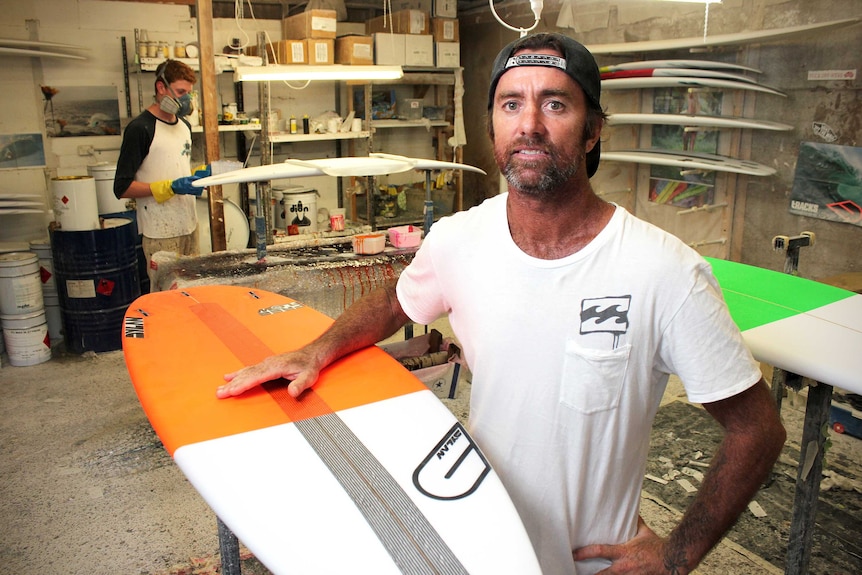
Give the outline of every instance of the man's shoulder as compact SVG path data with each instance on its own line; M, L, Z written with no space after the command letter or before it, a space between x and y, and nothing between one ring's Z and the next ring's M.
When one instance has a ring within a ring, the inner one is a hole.
M156 121L156 117L145 109L143 112L129 122L125 129L127 131L135 131L142 130L151 133L154 131Z

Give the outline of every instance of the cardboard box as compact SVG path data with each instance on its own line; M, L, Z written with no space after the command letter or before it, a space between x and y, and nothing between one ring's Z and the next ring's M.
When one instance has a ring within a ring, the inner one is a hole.
M283 40L278 43L278 64L308 64L308 52L305 40Z
M337 18L335 10L313 9L283 19L282 24L283 38L288 39L327 38L336 39L337 25Z
M455 68L460 67L460 43L456 42L437 42L435 45L435 66L439 68Z
M358 36L366 35L366 22L337 22L337 37L352 35L360 35Z
M391 11L410 10L420 10L431 13L433 6L433 0L391 0Z
M433 5L432 14L434 17L457 18L457 0L433 0Z
M430 13L419 10L401 10L390 14L371 19L367 23L366 32L368 35L383 32L399 34L413 34L418 35L430 33Z
M335 64L360 65L374 65L374 42L372 37L368 36L346 36L335 39Z
M435 42L459 42L459 23L458 19L448 18L432 18L431 23L431 33Z
M406 64L406 51L405 47L407 34L374 33L373 35L374 43L374 63L377 65L397 65L401 66Z
M335 51L334 47L335 39L308 38L304 40L306 49L307 61L308 65L329 65L334 64L334 55Z
M434 44L432 36L428 35L411 35L407 34L405 38L405 66L421 66L434 67Z

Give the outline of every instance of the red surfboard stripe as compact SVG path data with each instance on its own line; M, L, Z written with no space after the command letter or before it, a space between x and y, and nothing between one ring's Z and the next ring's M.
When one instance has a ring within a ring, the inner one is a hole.
M249 329L217 303L201 303L190 308L198 317L243 364L248 365L255 364L273 354L272 350ZM287 393L287 380L281 379L265 384L263 387L292 422L315 417L334 412L313 389L305 391L298 400Z

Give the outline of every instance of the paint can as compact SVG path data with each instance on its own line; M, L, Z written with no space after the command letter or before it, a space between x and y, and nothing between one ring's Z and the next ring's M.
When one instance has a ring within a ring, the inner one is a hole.
M27 313L43 309L43 301L42 284L39 271L39 260L38 255L32 252L10 252L0 254L0 314L14 315Z
M317 218L317 191L309 188L291 188L283 190L283 200L286 225L297 225L300 233L310 233L318 231Z
M67 350L74 353L112 351L122 348L121 329L126 309L140 294L140 284L138 276L138 259L135 244L136 235L132 220L124 218L108 218L101 229L85 231L50 230L54 266L64 331L64 338Z
M46 240L37 240L29 242L30 251L38 255L39 273L42 286L43 298L52 295L56 296L57 292L56 284L53 267L53 256L50 241Z
M99 214L95 183L95 179L90 176L70 176L52 178L51 183L52 192L54 197L54 211L61 229L65 231L79 231L94 230L99 228Z
M10 364L14 366L31 366L46 362L51 358L51 347L44 310L40 310L16 315L0 315L4 340Z
M113 189L114 179L117 165L104 162L102 163L88 165L88 174L94 178L97 200L98 214L102 215L115 213L129 211L127 199L118 199L115 195Z

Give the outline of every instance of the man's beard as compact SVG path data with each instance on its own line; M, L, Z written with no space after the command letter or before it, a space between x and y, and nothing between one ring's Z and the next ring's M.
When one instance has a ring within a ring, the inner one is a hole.
M561 189L577 172L579 165L578 159L568 160L559 156L558 150L549 147L544 139L532 138L517 142L509 149L505 151L505 163L500 170L510 186L528 195L539 197L548 195ZM546 149L548 156L543 156L535 162L525 160L514 161L511 152L513 147L522 145ZM538 174L527 174L527 170L536 170L540 162L547 162L550 160L548 167Z

